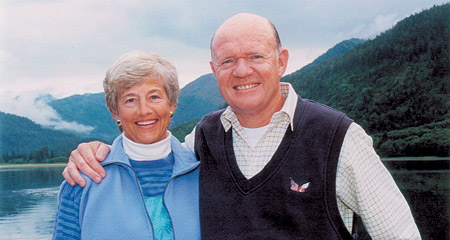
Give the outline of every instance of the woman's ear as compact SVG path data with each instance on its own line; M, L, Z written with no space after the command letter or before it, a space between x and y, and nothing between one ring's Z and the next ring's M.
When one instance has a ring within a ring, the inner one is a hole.
M169 106L170 114L170 118L172 118L174 113L175 113L176 107L177 109L177 104L173 103L175 104L173 104Z
M111 111L111 113L112 117L116 120L115 121L121 120L120 119L119 113L118 115L116 112Z

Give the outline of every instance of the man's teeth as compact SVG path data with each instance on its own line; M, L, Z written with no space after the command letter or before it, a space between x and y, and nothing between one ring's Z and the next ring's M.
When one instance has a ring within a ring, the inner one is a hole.
M147 125L152 124L156 122L156 120L151 121L139 122L136 123L139 125Z
M236 86L235 89L238 90L244 90L253 88L259 85L260 84L247 84L249 85Z

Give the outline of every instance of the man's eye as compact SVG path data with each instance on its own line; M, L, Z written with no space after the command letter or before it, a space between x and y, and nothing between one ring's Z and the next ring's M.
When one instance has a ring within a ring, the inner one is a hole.
M250 59L256 60L264 58L262 56L258 55L253 55L249 57L251 58Z
M225 59L227 60L222 61L222 65L230 65L234 63L235 62L234 59Z

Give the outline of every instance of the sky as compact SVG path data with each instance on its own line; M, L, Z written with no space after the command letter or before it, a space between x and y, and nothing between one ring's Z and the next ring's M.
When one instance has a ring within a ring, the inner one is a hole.
M123 1L101 0L1 0L0 8L0 111L27 117L40 124L53 126L51 121L62 123L58 115L39 96L49 94L56 98L61 98L76 94L103 92L102 81L107 70L121 55L133 50L145 50L154 52L172 61L177 68L181 87L205 74L211 73L209 65L210 56L209 47L210 38L219 25L228 18L240 12L247 12L264 16L272 21L278 30L283 46L289 50L290 57L286 74L293 72L308 64L339 42L352 38L371 39L394 26L396 22L433 5L447 3L449 0L300 0L190 0L149 0L145 1L129 0ZM84 128L74 123L73 128Z

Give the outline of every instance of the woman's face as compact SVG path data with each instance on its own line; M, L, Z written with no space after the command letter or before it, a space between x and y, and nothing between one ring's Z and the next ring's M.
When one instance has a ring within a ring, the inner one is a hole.
M171 111L172 113L175 109L175 104L169 105L169 98L163 85L156 79L149 79L122 92L117 98L117 102L118 114L113 114L114 118L122 122L123 130L125 136L136 143L145 144L149 144L159 142L167 137L167 130L170 120Z

